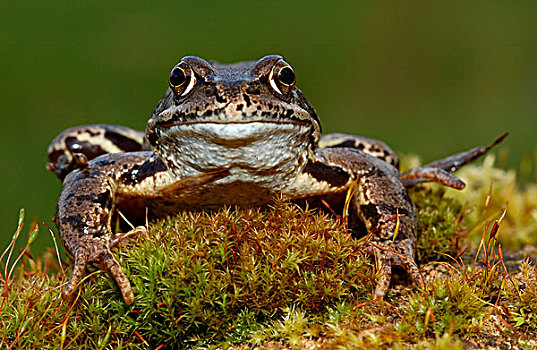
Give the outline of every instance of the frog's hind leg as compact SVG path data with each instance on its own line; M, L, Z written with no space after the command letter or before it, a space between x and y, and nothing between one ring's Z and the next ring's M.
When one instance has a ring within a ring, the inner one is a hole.
M143 132L120 126L101 124L89 125L75 127L67 129L58 135L50 144L47 151L49 161L46 166L48 170L52 172L62 181L68 173L77 168L84 168L89 160L106 153L133 152L145 149Z
M400 177L404 185L408 187L419 183L428 182L436 182L443 185L457 189L464 189L465 183L450 172L455 171L461 167L479 158L503 140L509 133L505 133L487 146L480 146L427 164L423 166L412 169L402 173Z

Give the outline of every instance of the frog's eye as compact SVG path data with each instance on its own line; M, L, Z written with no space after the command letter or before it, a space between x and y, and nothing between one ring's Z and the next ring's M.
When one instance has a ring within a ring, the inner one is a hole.
M196 81L195 75L191 68L186 62L181 62L174 67L170 73L169 78L169 83L170 87L174 92L176 96L183 96L191 91Z
M285 66L279 70L278 75L277 73L277 78L280 83L281 84L285 86L292 86L295 82L295 74L293 70L290 66Z
M269 81L273 89L280 94L287 94L293 89L296 79L295 73L290 65L283 61L279 61L273 68L270 73L269 77Z

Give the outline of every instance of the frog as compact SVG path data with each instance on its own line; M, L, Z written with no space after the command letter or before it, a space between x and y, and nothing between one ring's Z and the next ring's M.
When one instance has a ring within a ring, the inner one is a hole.
M135 296L129 280L111 250L131 238L147 232L147 224L117 233L112 232L112 217L120 210L132 217L161 217L185 210L208 210L226 206L265 206L279 195L294 200L328 205L330 210L347 211L349 227L367 237L365 250L374 257L377 273L372 299L381 301L389 291L393 268L401 268L415 285L423 288L424 282L414 258L417 213L407 188L423 182L434 182L460 190L466 184L453 174L455 170L480 157L503 139L504 135L488 146L480 146L401 173L397 154L384 142L371 138L341 133L322 134L320 120L314 108L297 86L295 69L280 55L268 55L258 60L224 64L194 56L185 56L172 68L168 76L168 88L149 118L144 132L121 126L98 124L69 128L58 135L49 145L47 169L55 174L63 183L56 207L55 221L62 241L69 255L74 258L73 270L62 292L62 297L68 301L85 277L88 264L97 264L115 280L125 303L132 304Z

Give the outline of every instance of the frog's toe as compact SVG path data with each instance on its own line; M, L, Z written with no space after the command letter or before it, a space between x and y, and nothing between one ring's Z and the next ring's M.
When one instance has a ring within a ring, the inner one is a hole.
M106 251L102 252L98 260L101 262L105 269L109 271L119 287L122 294L124 300L126 304L132 304L134 301L134 294L133 294L130 282L128 278L119 264L110 251L107 249Z
M378 267L376 287L373 296L373 300L382 300L389 289L393 268L396 267L402 268L409 276L412 282L417 286L422 287L424 284L424 280L413 257L412 246L408 240L403 240L393 244L390 248L382 248L379 246L369 249L370 253L374 254L376 262L376 266Z
M89 261L89 256L84 253L80 253L76 255L72 273L67 283L62 292L62 298L66 301L70 300L73 296L74 292L83 279L86 274L86 268Z
M132 304L134 300L134 297L129 279L125 274L118 262L114 257L108 247L100 242L94 242L92 249L79 249L75 255L75 260L72 273L62 293L62 297L65 301L71 299L75 291L83 280L86 274L86 269L89 262L94 262L99 264L102 270L109 271L120 289L125 303Z
M464 189L466 185L463 181L448 171L441 168L427 167L418 167L402 173L400 177L403 184L407 187L420 183L427 182L435 182L445 186L460 190Z
M389 287L392 274L392 266L390 258L386 258L381 264L378 273L378 278L376 287L374 293L372 297L373 300L382 300L387 293Z
M146 227L144 226L138 226L129 231L124 233L120 233L113 236L110 241L110 247L113 248L121 245L128 242L128 240L135 237L139 235L144 235L147 231Z
M405 239L397 242L395 249L394 260L392 265L404 269L408 274L411 280L418 286L424 286L424 280L422 275L419 270L418 266L414 259L414 250L412 242L408 239Z
M390 254L390 255L384 258L380 264L377 274L377 284L373 296L373 300L382 300L387 293L388 292L392 275L392 269L395 267L399 267L403 268L410 278L413 283L417 286L422 287L424 284L423 278L415 262L406 258L402 259L398 256Z

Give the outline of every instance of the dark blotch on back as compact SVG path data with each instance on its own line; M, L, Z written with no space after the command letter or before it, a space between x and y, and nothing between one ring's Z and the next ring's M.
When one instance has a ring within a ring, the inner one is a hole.
M343 186L348 182L349 178L349 174L339 167L335 166L331 166L324 164L320 162L309 162L304 169L304 172L309 174L317 180L320 181L324 181L335 187L339 187Z
M150 145L155 146L158 140L158 136L156 133L154 128L150 129L148 129L146 133L147 141L148 141Z
M355 141L349 140L342 142L341 143L329 146L329 148L356 148L356 146ZM362 147L363 149L363 144Z
M142 145L136 141L130 138L120 134L113 131L108 130L104 133L105 138L109 140L122 150L127 152L131 152L138 151L142 150Z
M48 157L51 162L57 163L59 158L62 156L64 156L64 151L62 150L57 150L48 154Z
M294 113L292 109L288 109L285 115L286 118L291 118L291 117L293 114Z
M243 98L246 103L246 107L249 107L251 105L251 101L248 95L247 94L243 94Z
M227 99L226 98L219 95L215 91L215 97L217 102L222 103L226 103L227 101Z
M369 203L360 205L360 210L366 217L371 218L375 221L379 221L381 218L381 213L386 214L392 215L394 217L397 215L409 216L410 214L405 208L395 207L391 205L383 203Z
M379 209L376 204L371 203L367 203L369 204L361 204L360 207L360 212L362 212L364 216L376 222L380 219L380 214Z
M365 148L363 143L357 143L356 141L352 140L346 140L346 141L336 144L332 145L326 148L351 148L357 150L364 150L364 148Z
M97 201L102 207L106 208L111 209L113 202L109 190L106 190L106 191L102 193L97 196Z

